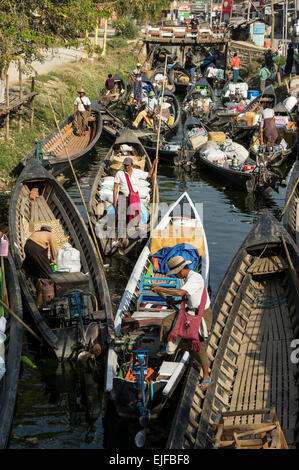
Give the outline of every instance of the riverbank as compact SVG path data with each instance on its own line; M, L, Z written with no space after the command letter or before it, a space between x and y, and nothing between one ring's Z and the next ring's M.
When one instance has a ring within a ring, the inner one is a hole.
M4 139L4 129L1 130L0 141L0 193L10 194L16 178L10 177L10 172L16 167L18 163L34 146L36 140L42 141L55 127L54 117L49 104L49 97L53 105L59 123L63 120L61 98L63 102L66 117L73 112L74 102L77 95L77 90L83 87L90 100L97 100L100 91L103 87L108 73L119 73L127 81L129 72L135 67L138 53L140 48L137 41L128 43L121 39L115 38L107 42L107 53L106 57L99 56L92 61L82 62L73 62L59 65L46 74L38 75L36 79L36 90L38 94L35 100L35 115L33 128L29 128L29 111L26 107L23 119L23 131L18 134L18 123L15 115L11 118L9 142ZM30 87L30 80L25 80L24 84Z

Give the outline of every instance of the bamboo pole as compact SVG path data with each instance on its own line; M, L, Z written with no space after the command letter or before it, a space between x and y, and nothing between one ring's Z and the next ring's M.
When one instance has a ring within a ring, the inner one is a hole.
M165 90L166 79L167 61L168 57L167 54L165 58L164 73L164 77L163 81L161 98L160 111L158 130L157 137L156 154L155 158L158 159L159 149L160 138L161 126L162 119L163 105L164 92ZM153 192L153 210L151 220L151 233L153 229L156 217L156 209L155 198L156 194L157 176L157 172L158 162L155 167L154 173Z
M103 268L104 270L104 265L101 254L99 248L97 240L93 227L88 211L86 205L83 194L82 193L80 185L78 180L72 163L68 152L63 139L62 134L57 121L56 115L54 110L49 96L48 95L48 100L54 117L55 123L61 139L67 158L70 166L81 198L87 217L93 239L96 249L98 255Z
M6 128L5 135L5 139L8 140L9 140L9 125L10 113L7 108L7 111L5 119L5 130ZM6 108L10 107L9 106L9 77L7 73L6 74Z
M23 327L28 331L41 343L42 343L42 341L36 334L28 325L23 322L23 320L18 317L18 315L9 308L7 304L0 299L0 303L8 313L10 313Z

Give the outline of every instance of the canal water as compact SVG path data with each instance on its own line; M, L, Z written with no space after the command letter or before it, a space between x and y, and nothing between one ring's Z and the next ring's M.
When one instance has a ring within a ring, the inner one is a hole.
M69 364L59 364L52 358L45 357L31 338L25 333L23 354L30 358L37 368L32 368L23 364L19 383L17 403L9 445L9 449L135 449L134 436L140 429L138 422L121 419L116 415L111 405L104 395L104 365L96 371L73 367ZM166 165L159 162L158 177L160 202L173 203L183 191L187 191L194 202L203 204L203 222L209 246L210 262L210 284L213 297L233 257L262 210L267 209L275 215L284 207L285 188L281 188L278 193L271 191L268 195L258 196L242 193L212 178L203 172L195 170L186 171L179 168ZM136 259L131 255L123 258L103 259L107 266L107 276L113 307L115 312ZM165 447L180 390L178 389L159 419L152 422L147 440L146 447L156 449ZM99 164L106 154L110 145L108 141L102 140L93 153L89 155L77 171L85 200L88 201L90 189ZM64 180L63 184L86 220L82 203L75 184L72 180Z

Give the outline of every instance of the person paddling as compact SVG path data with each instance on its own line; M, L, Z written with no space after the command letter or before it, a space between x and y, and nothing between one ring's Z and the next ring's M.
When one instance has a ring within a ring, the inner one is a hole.
M166 357L174 354L177 348L190 351L193 358L199 362L203 369L203 379L201 383L201 388L206 389L211 382L209 374L209 363L206 351L206 339L212 323L212 311L210 307L210 299L203 278L200 273L191 270L187 267L192 261L185 260L182 256L177 256L170 259L168 263L169 270L167 275L175 275L176 277L185 281L181 289L167 288L155 285L151 285L151 290L156 293L163 293L168 295L181 297L180 310L176 319L176 312L168 316L164 319L162 324L161 339L166 338L167 333ZM176 320L173 328L172 328L175 319Z

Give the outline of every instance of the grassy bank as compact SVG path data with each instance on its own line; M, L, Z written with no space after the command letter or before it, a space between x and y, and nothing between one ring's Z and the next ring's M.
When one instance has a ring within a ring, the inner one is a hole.
M34 126L30 129L28 109L25 109L23 130L19 134L17 129L18 121L16 116L11 118L10 127L10 140L5 142L4 127L0 131L0 192L9 193L15 181L8 175L18 163L34 146L36 140L42 141L53 129L55 125L53 114L49 105L48 96L51 99L58 121L62 122L62 109L60 95L62 95L66 116L70 115L74 108L74 101L77 96L77 90L83 87L91 100L97 100L100 91L103 87L108 73L120 73L127 80L129 71L133 70L139 49L135 43L128 44L124 41L116 39L108 40L107 54L105 58L100 56L93 62L76 62L59 65L52 71L44 75L38 75L36 81L36 90L39 94L35 99L35 111ZM30 81L25 81L26 86L30 89Z

